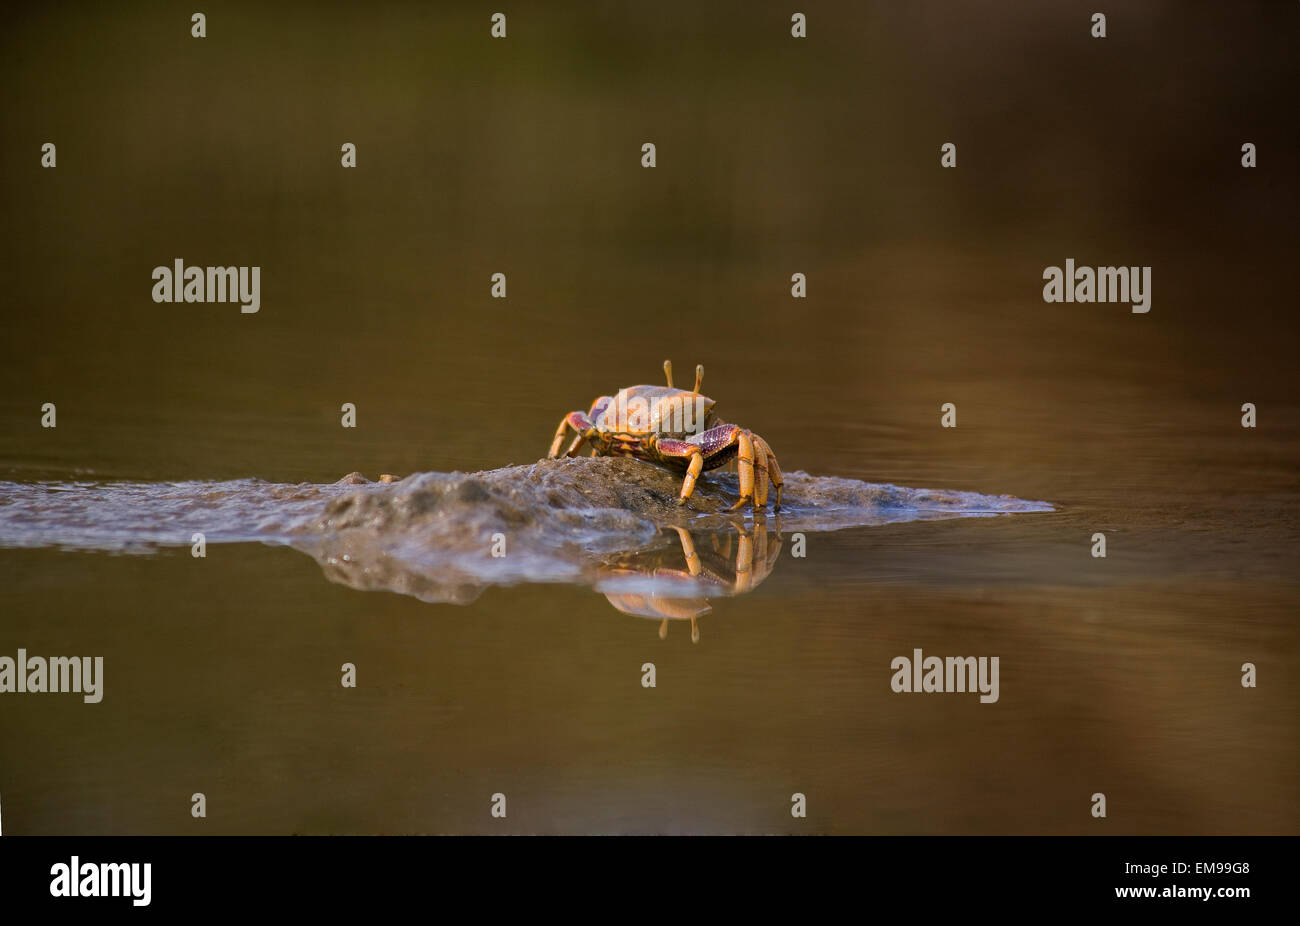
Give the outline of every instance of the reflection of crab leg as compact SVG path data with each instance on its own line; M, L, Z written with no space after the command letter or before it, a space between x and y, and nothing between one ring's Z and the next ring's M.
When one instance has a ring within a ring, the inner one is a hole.
M678 527L673 527L678 535L681 543L683 554L691 577L698 577L701 573L701 561L690 536L685 529Z
M684 529L677 527L673 527L679 537L683 554L689 573L693 577L699 577L702 572L701 561L689 533ZM691 615L692 641L698 643L699 633L695 616ZM664 618L661 622L658 633L660 639L666 639L668 628L668 619Z
M753 536L754 544L753 548L754 558L758 565L758 573L752 573L746 591L763 580L769 572L768 559L767 529L764 523L760 522L755 524Z
M739 535L739 544L735 568L734 594L742 594L751 590L759 583L763 581L772 570L779 555L782 544L779 539L769 545L767 527L761 522L757 522L754 527L752 536L741 531Z
M700 635L695 615L691 615L689 619L691 626L691 638L693 643L698 643ZM661 621L659 629L658 635L661 640L666 639L668 627L668 619L666 618Z
M752 579L753 551L753 544L749 535L742 533L740 534L735 572L736 576L734 587L734 593L741 594L749 590Z
M548 458L554 459L560 456L560 449L569 429L577 432L578 438L570 448L570 454L577 449L586 433L593 430L594 426L586 413L579 411L573 411L564 417L557 428L552 445L548 453Z

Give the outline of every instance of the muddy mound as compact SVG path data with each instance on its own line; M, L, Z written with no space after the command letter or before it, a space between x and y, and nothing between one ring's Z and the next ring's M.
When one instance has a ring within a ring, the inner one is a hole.
M1004 496L881 485L796 472L786 474L782 512L760 511L757 524L750 507L730 512L739 492L735 474L711 473L699 481L688 506L677 506L681 475L632 459L583 457L539 462L474 473L419 473L399 480L373 482L356 473L332 484L285 485L258 481L155 483L0 483L0 545L137 552L191 544L197 532L210 544L253 541L290 545L316 558L330 579L360 589L384 589L432 601L471 602L486 586L527 581L596 583L602 568L660 554L679 560L690 537L735 536L752 544L763 531L824 531L905 521L988 516L1051 510L1049 505Z

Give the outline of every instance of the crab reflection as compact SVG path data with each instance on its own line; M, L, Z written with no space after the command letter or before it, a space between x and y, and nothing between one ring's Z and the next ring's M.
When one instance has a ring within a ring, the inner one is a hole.
M389 591L430 603L470 605L488 588L530 582L562 582L593 586L621 613L660 621L659 637L666 637L670 620L689 621L693 642L699 639L698 618L712 610L708 598L736 596L752 590L771 573L782 547L778 526L771 535L763 522L749 528L734 522L719 529L692 532L680 527L660 527L650 540L623 552L583 555L572 550L518 551L502 560L489 558L484 547L457 557L431 556L425 544L401 547L375 542L375 536L362 531L292 544L318 561L328 581L365 591Z
M619 612L659 621L659 638L666 639L670 621L689 621L692 643L699 640L698 618L712 610L707 597L737 596L752 590L770 574L779 556L782 543L779 534L769 538L766 526L760 522L748 531L738 527L734 534L701 534L695 539L684 527L661 528L661 534L676 534L677 541L650 550L620 555L599 567L594 585Z

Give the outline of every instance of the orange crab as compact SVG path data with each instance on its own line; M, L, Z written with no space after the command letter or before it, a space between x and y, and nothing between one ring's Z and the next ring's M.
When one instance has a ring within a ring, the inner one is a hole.
M769 483L775 487L774 511L779 511L783 483L777 460L765 440L747 429L718 420L713 409L715 401L700 394L704 366L697 366L694 390L689 391L673 388L671 361L664 362L667 387L640 385L622 388L613 396L597 397L589 412L573 411L564 417L556 431L548 458L558 458L569 431L577 433L563 455L575 456L584 444L590 444L592 456L629 456L685 473L678 504L683 506L694 491L696 481L703 471L715 469L736 459L741 494L732 511L751 501L755 512L766 507Z

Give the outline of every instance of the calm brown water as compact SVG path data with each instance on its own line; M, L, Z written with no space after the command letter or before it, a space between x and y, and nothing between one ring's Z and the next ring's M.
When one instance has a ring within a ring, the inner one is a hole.
M706 389L727 417L763 434L787 471L1048 501L1055 511L807 531L807 557L792 557L790 532L769 575L747 595L713 598L698 633L620 612L585 582L501 584L462 606L332 582L310 555L251 541L130 554L0 546L0 654L103 655L105 700L0 693L0 805L6 834L375 832L1296 833L1300 705L1297 565L1300 423L1294 360L1297 169L1295 9L1279 4L1184 20L1174 4L1154 5L1097 50L1071 12L1024 4L994 23L929 4L820 24L814 50L785 39L788 10L735 4L698 18L575 7L512 17L508 51L490 43L481 14L237 9L201 42L149 8L69 28L58 11L6 16L0 71L15 92L4 111L0 475L4 483L217 480L331 484L343 476L486 470L539 459L561 415L618 386L658 381L661 360L706 365ZM262 309L153 303L149 271L175 260L262 266ZM1042 269L1065 262L1153 266L1152 309L1042 302ZM1000 698L891 692L891 660L918 648L928 655L1000 656ZM1261 145L1260 167L1243 171L1234 153L1247 138ZM960 142L957 171L937 167L939 143ZM44 140L58 141L58 168L36 167ZM358 169L337 166L342 141L358 144ZM809 298L789 298L792 272L808 273ZM489 276L508 273L508 299L489 298ZM645 140L659 144L659 167L639 168ZM791 793L808 795L807 820L790 817ZM356 403L358 428L339 427L341 403ZM43 402L57 403L58 428L39 427ZM939 427L942 403L957 404L958 428ZM1259 427L1240 427L1242 402L1258 406ZM508 818L489 816L493 793L508 795ZM202 791L209 816L192 819L189 795ZM1089 814L1092 793L1107 794L1107 819ZM357 666L357 688L339 686L343 662ZM1089 555L1095 531L1107 534L1107 558ZM1240 686L1244 662L1257 665L1258 688ZM656 664L657 687L641 687L643 663Z

